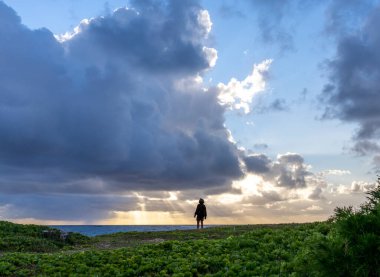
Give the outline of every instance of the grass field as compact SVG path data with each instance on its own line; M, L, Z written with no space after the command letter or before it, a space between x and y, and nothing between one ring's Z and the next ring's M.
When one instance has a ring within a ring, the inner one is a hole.
M30 225L18 225L5 222L1 222L1 236L8 238L1 243L0 276L17 276L50 275L63 276L71 275L94 276L196 276L200 275L231 276L296 275L298 269L296 259L310 239L317 236L323 236L329 232L329 225L325 223L278 225L252 225L219 227L196 230L157 232L138 232L120 233L99 236L91 238L76 234L64 242L57 238L42 238L41 233L46 227Z

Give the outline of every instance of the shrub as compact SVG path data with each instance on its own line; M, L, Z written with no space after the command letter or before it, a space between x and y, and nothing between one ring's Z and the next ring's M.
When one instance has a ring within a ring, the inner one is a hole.
M360 206L357 211L352 207L335 208L335 214L330 220L333 224L331 231L325 236L317 238L310 243L308 251L303 252L305 256L299 257L298 262L304 270L305 275L322 276L380 276L380 178L379 176L376 186L367 192L367 202Z

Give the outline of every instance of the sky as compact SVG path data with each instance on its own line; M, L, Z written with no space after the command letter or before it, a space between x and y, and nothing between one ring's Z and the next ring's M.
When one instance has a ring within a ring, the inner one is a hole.
M320 1L280 0L182 0L101 1L87 0L5 0L0 2L0 220L24 223L53 224L194 224L193 213L200 197L204 199L208 212L207 224L253 224L321 221L329 218L337 206L357 206L365 200L365 192L374 187L380 164L380 37L377 27L380 23L380 0L324 0Z

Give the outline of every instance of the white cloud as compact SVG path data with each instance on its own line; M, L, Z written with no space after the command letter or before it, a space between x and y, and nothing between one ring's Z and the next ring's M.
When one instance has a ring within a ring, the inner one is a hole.
M213 22L212 24L212 22L209 14L207 10L200 10L197 17L198 22L200 26L202 26L206 34L206 37L211 31Z
M306 207L308 208L301 210L304 211L319 211L323 210L323 208L317 205L313 205L309 207Z
M78 26L74 27L73 31L69 32L66 32L63 34L54 35L54 36L58 41L62 43L71 39L78 34L85 28L89 25L92 19L83 19Z
M263 179L260 176L252 174L248 174L244 179L235 181L233 182L232 187L236 189L241 190L242 194L247 195L245 196L260 195L262 194L258 191L258 186L263 183Z
M345 194L360 193L364 193L375 186L375 185L376 184L363 181L352 181L351 185L349 186L341 184L337 186L332 186L331 190L332 192L336 192L339 194Z
M241 201L242 201L243 195L239 194L224 193L213 197L210 197L210 202L216 201L222 204L227 204L225 205L237 203Z
M208 60L209 66L211 68L215 66L218 57L217 52L217 50L215 48L203 47L203 51L207 60Z
M375 185L374 183L370 183L362 181L353 181L351 184L351 186L350 190L353 192L366 192L370 189L374 187Z
M352 173L348 170L344 170L334 169L328 169L330 170L326 170L322 172L322 175L333 175L340 176L345 175L349 175Z
M270 66L272 62L272 59L267 59L258 64L255 64L253 67L252 73L245 78L244 80L240 81L235 78L231 78L228 84L220 83L217 86L219 94L218 98L221 104L229 107L229 108L238 110L242 109L245 113L249 113L251 109L250 105L251 105L254 96L260 92L265 91L267 87L267 76Z

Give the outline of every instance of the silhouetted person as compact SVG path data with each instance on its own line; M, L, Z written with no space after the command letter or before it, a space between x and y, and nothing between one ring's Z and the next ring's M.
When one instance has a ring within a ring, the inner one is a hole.
M204 204L204 201L201 197L197 206L196 210L194 214L194 217L196 217L197 223L197 229L199 229L199 223L201 223L201 227L203 230L203 220L206 220L207 216L207 212L206 207Z

